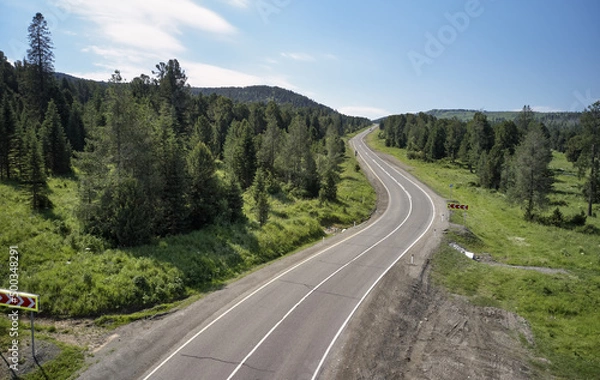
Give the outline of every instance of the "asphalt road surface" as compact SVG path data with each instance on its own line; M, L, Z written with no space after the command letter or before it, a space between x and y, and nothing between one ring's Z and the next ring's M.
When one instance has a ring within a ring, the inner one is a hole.
M343 239L279 273L248 293L243 295L202 323L193 335L165 352L161 360L149 368L141 378L145 380L200 379L318 379L328 355L353 314L382 277L401 259L410 260L410 250L431 228L435 213L435 206L429 195L418 185L371 151L362 140L368 131L353 139L351 143L357 152L364 170L373 172L386 189L389 197L388 208L376 221L360 231L346 231Z

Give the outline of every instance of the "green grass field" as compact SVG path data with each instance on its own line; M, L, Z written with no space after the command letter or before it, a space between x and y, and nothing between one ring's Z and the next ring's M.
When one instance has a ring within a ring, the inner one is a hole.
M0 248L0 263L8 263L9 246L18 246L19 258L19 290L39 294L42 314L56 318L94 316L98 325L112 327L189 302L260 265L320 240L325 236L324 229L330 227L346 227L368 219L375 207L376 196L362 172L356 170L356 161L349 150L342 167L341 181L338 187L338 201L322 203L317 200L298 199L280 194L271 197L271 211L269 221L262 227L254 220L249 193L245 194L248 223L229 226L213 226L188 234L158 239L152 244L129 249L105 249L102 241L84 233L74 214L78 201L78 185L75 179L51 178L49 182L51 200L54 205L52 211L33 214L28 206L27 190L18 184L6 181L0 182ZM71 373L83 364L83 348L61 344L62 352L57 359L43 366L50 378L67 378L61 360L73 360ZM0 317L0 347L7 347L10 340L8 332L9 320ZM8 288L8 265L0 264L0 287ZM24 320L20 330L27 331L28 325ZM39 374L31 374L29 378L38 378Z
M444 244L434 259L434 279L454 293L467 296L477 305L499 307L519 314L528 320L535 336L536 346L530 348L534 354L548 359L550 363L536 362L541 372L549 371L560 379L585 379L600 378L600 234L593 232L600 228L600 220L594 217L587 219L588 231L563 229L525 222L522 209L509 203L505 195L476 187L477 177L466 170L450 162L426 163L407 159L406 151L388 147L372 133L368 141L374 148L395 156L412 167L411 172L445 198L470 205L466 216L455 212L451 220L456 223L465 224L472 234L467 236L450 231L447 237L476 253L489 253L495 261L507 264L565 269L569 274L543 274L538 272L504 267L495 267L472 261ZM580 190L581 183L572 167L561 154L555 153L551 166L555 173L557 182L550 198L553 204L547 214L558 206L565 215L575 214L587 208Z

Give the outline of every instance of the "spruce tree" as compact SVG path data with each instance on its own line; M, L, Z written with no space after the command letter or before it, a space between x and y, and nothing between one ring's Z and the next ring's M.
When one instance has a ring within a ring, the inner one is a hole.
M270 207L267 189L266 186L266 178L265 171L261 168L257 170L252 187L252 194L255 204L255 208L256 216L258 221L261 226L267 222L269 215Z
M27 96L33 108L33 111L37 118L41 119L49 97L49 91L50 83L54 69L54 61L53 44L51 38L51 33L48 27L47 22L42 14L38 12L33 18L28 30L29 49L27 51L28 70L30 77L26 85L27 89Z
M256 170L256 149L254 141L254 136L252 128L246 119L240 123L234 122L228 134L224 149L224 158L230 172L243 188L241 189L248 189L252 184Z
M16 122L12 108L8 100L8 95L4 95L1 100L0 107L0 178L10 178L11 174L10 153L13 148L13 144L15 139Z
M213 156L205 143L198 141L194 147L189 151L186 157L186 165L188 177L187 199L189 204L189 224L192 229L198 229L214 221L218 213L218 203L220 191L215 173L216 167Z
M537 127L532 127L521 144L517 147L512 165L512 170L514 174L514 185L509 189L509 193L512 199L523 204L525 208L525 219L530 220L534 217L534 209L537 207L542 208L547 205L548 201L547 197L552 188L553 180L552 174L548 166L552 159L552 154L549 141L544 135L541 128Z
M71 148L66 138L60 119L57 108L52 99L48 105L45 119L42 125L41 134L44 156L47 170L55 174L62 175L70 173L71 163Z
M23 179L29 188L31 196L30 195L31 206L34 210L38 210L46 208L50 205L48 197L48 190L47 181L41 143L36 135L34 128L28 128L25 136L24 145L26 149L25 159L23 165Z

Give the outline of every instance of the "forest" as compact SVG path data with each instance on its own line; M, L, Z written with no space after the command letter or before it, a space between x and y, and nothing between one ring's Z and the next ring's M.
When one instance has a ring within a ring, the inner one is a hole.
M151 72L125 82L117 70L104 84L55 74L51 33L42 14L37 13L27 31L30 44L26 58L13 64L0 52L0 179L26 185L31 209L41 211L53 209L48 194L48 180L52 177L76 177L79 183L77 215L86 232L104 240L109 246L130 247L148 243L154 238L186 233L213 224L228 224L244 221L242 193L250 190L256 203L256 214L261 224L267 221L269 205L266 194L289 193L299 197L335 200L340 164L345 148L342 135L369 126L370 120L345 116L325 107L299 107L289 104L280 105L273 101L245 103L212 93L211 95L193 94L184 70L176 59L158 63Z
M560 226L584 226L587 217L593 215L593 205L600 202L599 148L600 144L600 101L588 106L576 122L544 124L545 119L536 118L531 108L526 105L515 119L490 122L484 113L476 112L470 121L462 121L457 118L441 119L427 113L397 115L391 116L380 122L381 136L385 141L386 146L406 149L409 158L433 162L446 159L453 163L462 165L472 173L476 173L479 182L473 185L506 193L511 200L523 205L525 219ZM587 180L581 189L581 194L588 202L588 212L566 216L557 211L550 217L544 217L540 213L548 204L548 196L554 182L553 174L548 167L552 159L552 150L564 153L569 161L578 169L578 175Z

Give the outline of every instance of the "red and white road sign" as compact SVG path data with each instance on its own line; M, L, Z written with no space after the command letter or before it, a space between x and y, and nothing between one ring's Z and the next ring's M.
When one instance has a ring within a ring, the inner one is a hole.
M464 205L458 204L449 203L447 206L449 209L454 210L468 210L469 206L468 205Z
M21 292L14 292L10 290L4 289L0 289L0 306L5 306L13 308L17 308L29 311L39 312L39 295L32 294Z

